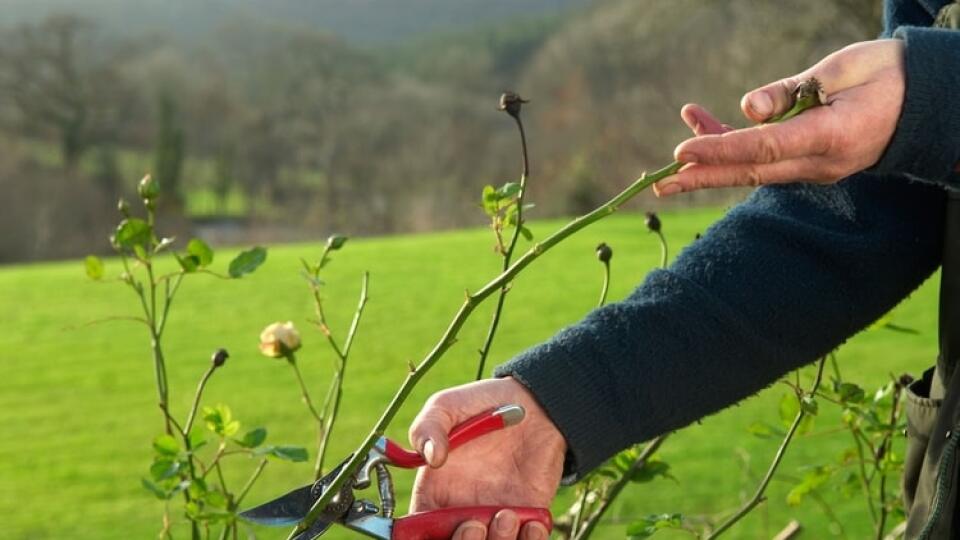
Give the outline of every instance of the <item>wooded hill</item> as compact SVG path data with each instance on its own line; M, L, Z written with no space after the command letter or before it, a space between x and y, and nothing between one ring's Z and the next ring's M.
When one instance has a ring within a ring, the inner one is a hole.
M349 2L137 2L137 18L112 2L89 0L80 13L61 12L66 3L0 1L5 14L0 45L0 186L16 204L0 214L0 262L75 255L103 246L119 195L130 197L136 179L149 170L179 196L167 203L188 228L192 220L226 216L257 224L260 231L282 227L286 237L318 236L334 230L356 235L481 225L486 219L478 208L482 186L515 179L520 171L516 127L494 107L501 91L511 89L532 100L523 113L530 139L533 168L529 198L538 205L529 218L582 212L646 170L669 162L674 145L688 135L677 114L684 102L702 102L733 124L742 123L737 108L740 95L751 87L795 72L845 44L874 36L879 30L879 3L865 0L784 1L614 0L463 1L419 0L398 5L384 0ZM685 197L683 204L731 197L723 193Z

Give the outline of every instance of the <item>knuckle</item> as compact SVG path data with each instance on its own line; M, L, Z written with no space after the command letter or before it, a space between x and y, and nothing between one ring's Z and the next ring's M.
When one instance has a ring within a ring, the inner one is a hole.
M762 130L757 141L755 152L756 161L760 163L773 163L780 160L782 155L781 146L778 140L774 137L766 130Z
M749 166L745 169L743 177L744 181L744 185L754 186L754 187L762 185L763 179L761 174L757 167L753 166Z

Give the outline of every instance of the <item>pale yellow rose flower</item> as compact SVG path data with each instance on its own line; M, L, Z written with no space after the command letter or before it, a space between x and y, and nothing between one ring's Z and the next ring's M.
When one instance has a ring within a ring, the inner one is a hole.
M300 348L301 344L300 335L291 321L284 323L276 322L269 325L261 332L260 337L259 350L266 356L274 358L280 358L284 357Z

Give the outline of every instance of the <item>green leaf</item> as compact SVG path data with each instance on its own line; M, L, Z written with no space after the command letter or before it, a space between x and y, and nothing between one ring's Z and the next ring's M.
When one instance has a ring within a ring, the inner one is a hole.
M234 439L234 442L243 447L248 448L255 448L263 444L267 436L267 429L260 427L247 432L241 439Z
M759 421L751 424L748 428L749 433L760 438L781 437L785 434L784 431L765 422L759 422Z
M153 441L153 447L157 454L165 456L177 456L181 450L179 443L172 435L167 434L163 434L156 437Z
M648 538L660 530L667 529L681 529L683 520L682 515L678 513L668 514L650 515L628 525L626 532L629 540Z
M153 463L150 468L150 475L153 480L159 482L176 476L180 471L182 464L180 461L166 457L158 457Z
M630 481L636 483L643 483L651 481L658 477L669 478L673 478L669 471L670 467L668 463L658 460L648 460L641 468L633 472Z
M142 249L148 246L152 238L152 233L151 228L147 222L137 218L126 218L119 224L114 236L115 241L118 246L122 248L133 249L138 245Z
M196 238L190 240L186 248L188 253L196 258L199 267L209 266L212 262L214 257L213 251L203 240Z
M228 505L228 502L226 498L221 492L216 490L212 490L207 492L204 499L206 503L214 507L222 509L226 509Z
M846 382L835 383L835 391L842 403L861 403L865 398L865 391L859 386L855 384Z
M184 272L189 273L195 272L200 266L199 260L196 256L192 255L187 255L181 256L175 253L174 255Z
M142 486L149 491L155 496L159 499L164 500L168 499L170 496L167 491L163 489L150 480L143 478L141 481Z
M492 217L497 215L499 209L498 204L500 197L496 189L492 185L488 185L483 188L482 195L482 207L487 215Z
M205 435L201 429L193 428L188 436L188 439L191 450L196 450L200 448L206 444Z
M246 251L242 252L230 262L228 271L230 276L234 278L240 278L242 275L254 272L259 266L263 264L267 256L267 250L258 246Z
M507 182L497 190L497 195L502 199L508 199L518 195L521 191L521 187L519 183L513 182Z
M778 410L779 412L780 419L784 426L789 427L793 422L800 409L799 401L795 395L791 394L784 394L780 401Z
M817 415L818 411L818 404L816 400L813 396L809 395L804 395L800 401L800 406L803 411L808 414L813 415Z
M526 227L525 226L521 226L520 230L520 234L528 241L532 241L533 239L533 235L531 231Z
M187 489L187 490L192 499L199 499L204 498L207 492L207 486L205 482L202 478L195 478L190 484Z
M86 275L93 280L99 280L103 278L104 272L104 266L102 262L98 257L92 255L86 256L85 263Z
M800 504L806 495L813 491L825 483L831 477L833 470L830 468L822 466L816 467L809 471L797 485L789 491L785 501L790 506L796 506Z
M254 454L271 456L282 460L294 462L302 462L308 460L308 454L306 449L301 447L287 446L264 446L255 450Z
M232 419L232 414L230 409L227 405L219 404L215 407L204 407L203 412L203 418L208 428L222 437L231 437L239 431L240 425L238 421Z

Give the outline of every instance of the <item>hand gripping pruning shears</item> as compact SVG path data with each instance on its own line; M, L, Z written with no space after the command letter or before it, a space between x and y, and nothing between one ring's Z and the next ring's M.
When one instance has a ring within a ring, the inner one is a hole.
M296 536L294 540L312 540L327 531L334 522L366 536L383 540L448 540L460 524L466 521L475 520L490 525L496 513L505 508L501 506L456 507L416 513L394 519L395 501L392 479L387 465L410 469L427 464L421 454L405 449L386 437L380 437L368 453L367 458L333 498L314 525ZM352 456L348 458L318 481L294 490L274 500L241 513L240 517L255 523L271 526L292 526L300 522ZM483 413L469 419L453 429L449 437L449 447L451 451L475 438L521 422L524 416L524 409L518 405L507 405ZM526 507L505 507L517 513L521 525L531 521L539 521L549 530L553 526L549 509ZM370 487L372 474L376 476L380 502L379 506L368 500L357 498L353 491Z

